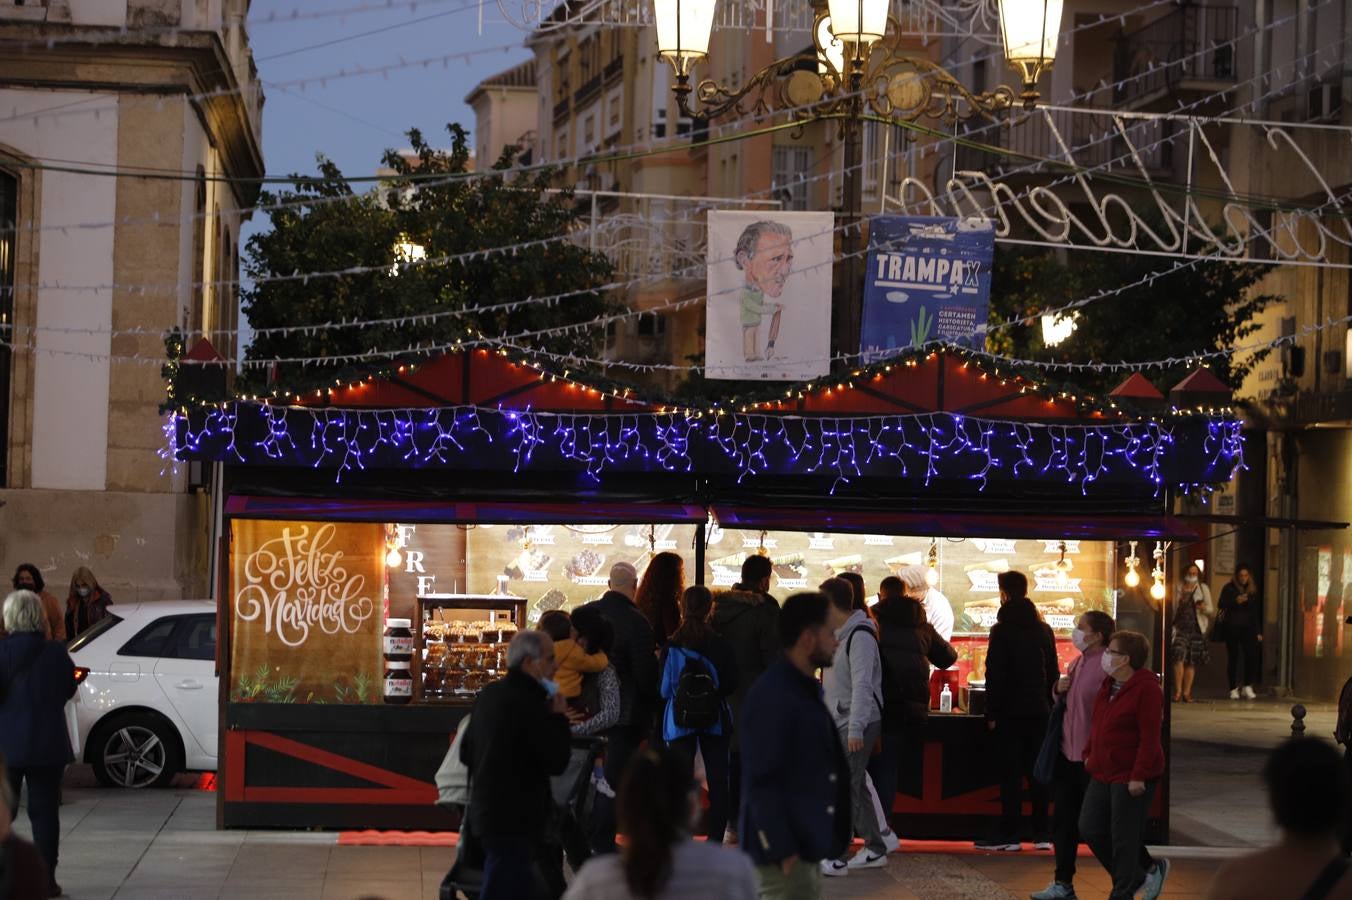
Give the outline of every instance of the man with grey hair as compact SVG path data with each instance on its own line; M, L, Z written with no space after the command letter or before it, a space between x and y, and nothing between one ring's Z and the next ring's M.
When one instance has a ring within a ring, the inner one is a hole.
M610 657L620 683L621 707L618 722L605 733L607 740L604 769L605 778L610 785L618 786L632 756L644 739L653 732L656 712L659 707L658 676L655 640L651 625L634 603L639 578L634 566L624 561L613 564L609 574L608 589L600 599L591 604L612 626L615 637ZM597 804L592 833L593 848L598 852L612 852L615 848L613 810L610 803L602 801Z
M910 565L902 569L899 576L905 588L905 596L920 601L925 611L926 619L944 641L951 641L955 622L955 618L951 604L947 597L927 582L928 568L920 565Z
M546 889L538 863L552 809L550 776L561 774L567 765L571 748L565 701L552 679L555 669L552 639L541 631L522 631L508 644L508 675L480 691L461 743L461 759L470 773L470 797L465 815L473 835L483 843L485 859L481 900L533 900L544 897Z
M745 361L752 362L771 359L775 354L775 347L780 327L783 303L766 301L767 296L776 301L782 295L786 281L792 271L793 253L793 237L791 229L783 223L763 219L747 226L738 238L734 253L735 265L745 276L745 284L740 293L740 319L743 331L743 349ZM768 340L763 356L757 352L760 325L766 312L772 313Z
M59 896L62 891L55 881L59 844L59 791L64 767L74 760L64 714L65 703L76 693L75 667L63 644L46 639L44 632L46 621L40 597L29 590L11 592L3 604L3 622L10 636L0 641L0 753L8 760L8 782L11 792L9 815L14 817L20 788L27 783L28 810L34 841L45 860L50 896Z

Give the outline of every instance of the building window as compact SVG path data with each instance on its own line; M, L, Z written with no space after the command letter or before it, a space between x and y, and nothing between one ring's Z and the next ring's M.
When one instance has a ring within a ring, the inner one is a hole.
M592 116L587 116L584 120L583 130L584 144L584 152L590 152L595 146L595 118Z
M193 228L193 275L192 298L188 324L188 350L194 338L205 326L203 320L205 304L205 255L207 220L206 208L207 200L207 188L204 168L199 165L196 171L195 198Z
M664 317L654 314L637 316L637 335L644 337L658 337L664 335L666 322Z
M772 167L772 198L781 202L786 210L808 210L808 186L806 179L811 166L810 148L794 146L775 146L773 150Z
M608 120L609 126L613 129L620 127L621 117L621 98L618 94L609 98L608 105Z
M652 134L653 138L658 139L665 138L667 131L666 120L667 116L667 112L665 108L656 109L655 118L652 129Z
M10 417L13 354L10 348L15 336L13 325L16 267L17 209L18 179L6 172L0 170L0 230L0 282L0 487L8 486L8 425Z

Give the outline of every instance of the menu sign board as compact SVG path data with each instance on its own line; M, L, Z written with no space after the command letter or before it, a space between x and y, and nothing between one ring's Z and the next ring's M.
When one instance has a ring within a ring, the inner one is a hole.
M999 608L998 574L1011 569L1023 572L1028 577L1030 597L1047 623L1057 632L1069 634L1080 614L1090 609L1115 610L1112 549L1108 542L1065 541L1064 559L1060 540L1004 539L947 539L934 541L937 561L937 589L953 607L956 634L985 635L995 623ZM782 600L791 592L815 589L824 579L850 570L863 576L868 594L875 594L882 579L910 565L926 565L932 540L927 537L801 532L724 530L714 525L709 529L705 582L717 591L739 581L741 563L748 554L762 553L772 560L772 592Z
M381 701L381 599L384 559L383 527L378 524L235 520L231 524L231 700L238 702L289 702L372 703Z

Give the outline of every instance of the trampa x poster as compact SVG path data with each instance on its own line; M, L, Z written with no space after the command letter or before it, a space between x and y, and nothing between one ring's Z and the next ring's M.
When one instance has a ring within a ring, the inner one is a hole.
M834 240L832 212L710 211L708 218L706 329L706 377L711 379L801 381L824 375L829 371L831 291Z
M980 218L880 216L870 219L870 237L865 279L861 350L865 362L882 359L908 347L918 347L935 340L980 348L984 345L994 247L993 222Z

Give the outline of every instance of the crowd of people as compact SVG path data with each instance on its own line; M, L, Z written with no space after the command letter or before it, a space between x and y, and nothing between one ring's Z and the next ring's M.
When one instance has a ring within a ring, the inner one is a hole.
M862 578L834 577L781 603L770 596L771 563L764 555L748 556L736 586L716 595L703 586L685 587L681 557L664 552L639 580L631 564L615 564L603 597L568 614L552 613L512 643L513 674L479 696L460 753L470 773L468 823L484 848L482 898L649 898L705 897L816 898L825 879L883 866L899 844L888 815L896 798L900 745L923 732L931 707L930 672L955 665L952 609L918 566L882 580L871 608ZM1062 676L1052 632L1028 597L1028 580L1019 572L999 575L1001 607L988 644L986 722L1001 769L999 829L977 847L1017 851L1025 837L1056 852L1053 881L1036 899L1075 898L1076 849L1083 839L1112 879L1112 899L1159 896L1169 871L1168 860L1154 860L1143 846L1147 813L1166 764L1160 736L1164 693L1146 664L1151 649L1144 635L1119 630L1106 612L1085 613L1072 636L1080 655ZM548 835L550 782L569 770L569 727L605 737L604 763L590 781L596 802L584 824L586 843L577 853L564 834ZM1050 776L1034 777L1052 720L1060 730ZM569 887L562 875L565 857L578 873ZM603 728L582 728L610 709ZM1031 803L1032 819L1024 823L1025 790ZM1047 821L1050 796L1055 796L1055 822Z

